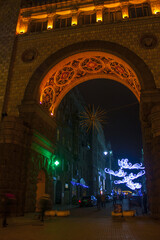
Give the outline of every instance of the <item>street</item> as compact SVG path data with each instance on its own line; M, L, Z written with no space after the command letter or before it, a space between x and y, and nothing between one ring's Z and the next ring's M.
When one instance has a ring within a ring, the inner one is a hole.
M114 240L156 240L160 240L160 221L152 219L147 216L142 215L133 217L112 217L111 212L113 208L112 203L107 203L105 208L99 210L95 207L81 208L77 207L69 210L71 212L70 216L64 217L46 217L44 223L44 224L35 218L35 214L27 214L23 217L19 217L7 219L9 225L5 228L0 227L0 240L43 240L76 240L107 240L105 239Z

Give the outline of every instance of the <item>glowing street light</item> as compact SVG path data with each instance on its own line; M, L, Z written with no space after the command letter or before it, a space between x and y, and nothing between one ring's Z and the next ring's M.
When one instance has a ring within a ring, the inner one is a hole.
M57 159L54 163L57 167L60 163Z
M105 157L108 153L106 150L104 153Z

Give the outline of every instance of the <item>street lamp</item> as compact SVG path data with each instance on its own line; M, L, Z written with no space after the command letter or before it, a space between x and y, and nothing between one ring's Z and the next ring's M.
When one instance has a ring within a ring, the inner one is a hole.
M104 152L105 157L108 153L107 151L104 151Z
M57 167L60 163L57 159L54 163Z

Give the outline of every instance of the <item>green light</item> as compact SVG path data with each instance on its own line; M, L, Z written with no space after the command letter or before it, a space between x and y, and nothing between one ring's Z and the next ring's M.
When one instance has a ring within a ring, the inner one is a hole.
M57 166L60 164L58 160L57 160L53 163Z

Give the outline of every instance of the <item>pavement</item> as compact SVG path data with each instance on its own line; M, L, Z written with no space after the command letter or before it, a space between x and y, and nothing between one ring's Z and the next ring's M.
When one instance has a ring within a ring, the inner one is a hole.
M107 203L105 208L101 208L99 211L96 207L81 208L77 207L72 208L70 205L70 216L64 217L46 217L44 223L40 222L35 214L36 213L25 214L25 217L13 217L8 219L8 226L5 228L0 228L0 240L45 240L43 239L50 240L101 240L160 240L160 220L154 220L149 216L140 214L140 208L138 214L134 217L112 217L111 214L113 207L112 203ZM127 208L126 203L123 207Z

